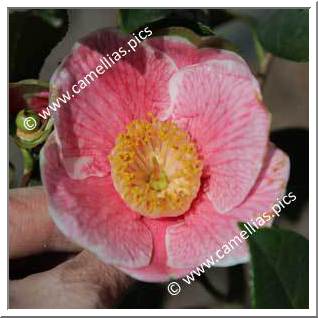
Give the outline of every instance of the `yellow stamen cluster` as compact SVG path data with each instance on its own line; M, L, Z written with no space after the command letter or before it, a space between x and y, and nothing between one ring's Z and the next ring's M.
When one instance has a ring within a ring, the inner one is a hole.
M114 147L109 157L114 185L119 194L130 208L145 216L153 218L178 216L188 210L199 189L202 170L202 164L199 159L195 144L191 140L189 135L170 121L160 121L152 117L150 120L134 120L127 127L126 131L118 136Z

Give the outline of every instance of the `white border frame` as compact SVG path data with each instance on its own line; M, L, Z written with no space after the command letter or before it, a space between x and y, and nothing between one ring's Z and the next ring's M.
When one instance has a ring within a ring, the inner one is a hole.
M309 231L310 251L309 255L310 259L309 265L310 309L285 309L277 310L271 309L267 310L259 309L150 309L146 310L138 309L20 309L7 309L8 290L3 286L7 286L8 273L7 250L7 213L8 193L7 184L3 181L8 179L8 171L7 166L2 165L0 172L1 179L0 192L2 211L0 226L1 247L1 263L0 282L1 289L0 300L0 314L7 316L61 316L120 316L124 315L139 316L181 316L298 316L307 316L316 315L316 132L316 6L316 2L312 0L292 0L292 7L310 7L310 17L309 21L310 35L309 56L310 60L309 83L309 115L310 133L309 137L310 149L310 158L309 162L310 170L309 209L310 213ZM18 0L2 0L0 6L0 31L1 41L5 46L0 52L2 64L1 83L2 116L0 116L0 136L7 136L0 139L0 149L7 149L7 159L8 157L8 120L4 113L8 104L8 81L7 74L4 70L8 70L8 42L7 38L8 30L7 11L8 7L55 7L60 8L77 7L81 4L87 4L76 0L32 0L28 1ZM224 0L220 1L202 0L191 1L189 0L177 1L171 4L171 0L160 0L160 7L191 7L195 8L204 7L236 7L240 3L240 8L275 7L290 7L291 0L270 0L257 2L245 0ZM118 1L106 1L114 7L157 7L148 2L142 0L131 2L124 0L119 5ZM103 3L98 0L90 0L88 9L94 7L99 7Z

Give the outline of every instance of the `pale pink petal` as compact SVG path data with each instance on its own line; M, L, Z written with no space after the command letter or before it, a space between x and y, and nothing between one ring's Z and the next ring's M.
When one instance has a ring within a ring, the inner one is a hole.
M53 114L57 133L58 143L62 150L63 157L68 163L65 167L72 178L83 179L90 176L101 176L109 173L109 166L106 158L113 146L118 133L124 130L125 126L134 119L145 117L148 112L159 116L170 103L168 92L168 82L176 67L170 58L151 48L140 45L136 48L136 52L128 52L127 42L130 38L119 34L113 30L105 29L91 34L76 44L72 52L63 62L52 77L51 83L56 90L55 95L51 95L50 104L54 102L56 97L69 92L73 97L66 103L60 102L60 107ZM120 58L114 65L109 58L115 62L115 56L120 48L126 51L126 55ZM85 88L77 95L72 92L72 88L75 83L77 92L81 86ZM85 161L79 160L82 156L86 157ZM107 60L111 66L107 66ZM99 71L95 70L99 66Z
M207 63L200 65L189 66L180 70L170 81L170 93L172 97L172 118L188 131L193 139L197 144L203 158L205 169L209 179L209 188L208 195L217 211L222 212L227 212L237 206L244 200L254 184L262 166L268 140L270 118L258 97L254 84L249 77L245 76L226 67L224 63Z
M249 71L250 73L250 70L247 64L243 58L237 54L235 52L222 49L210 48L202 48L198 50L199 60L200 63L204 62L225 61L230 61L235 62L244 66L245 66L246 70L245 72Z
M207 63L212 66L213 64L217 66L221 73L226 74L230 74L234 76L244 77L250 80L253 87L256 92L259 99L262 99L261 91L259 83L252 73L248 65L240 56L233 52L224 50L217 50L207 48L199 50L200 59L199 63Z
M142 222L141 218L127 207L114 189L110 176L101 178L91 177L84 180L75 180L70 178L60 160L59 151L53 134L44 146L41 155L41 163L42 179L48 193L49 203L49 212L57 225L65 235L80 245L95 253L100 259L109 264L125 266L129 268L142 267L148 265L151 259L152 249L152 237L150 232Z
M193 209L186 216L184 222L170 226L167 230L166 242L167 246L168 262L169 266L178 268L193 267L197 266L212 255L216 262L215 266L228 266L244 262L248 260L248 254L246 242L241 237L241 242L237 240L238 246L233 242L234 249L222 259L217 261L216 251L240 234L240 230L238 227L238 222L248 222L255 221L260 224L257 218L267 211L268 215L273 215L271 209L278 199L283 195L289 175L289 159L282 151L271 146L267 154L263 169L254 187L246 200L237 208L226 214L221 214L214 210L207 198L203 198L194 204ZM270 224L271 220L266 223Z
M178 68L181 68L188 65L194 64L199 62L199 58L198 49L191 42L184 38L175 36L165 36L161 37L156 37L146 40L146 44L166 54L173 59Z
M160 37L156 37L146 40L146 44L149 45L166 54L174 61L179 68L189 65L195 64L208 61L223 60L227 60L237 62L246 65L246 63L240 56L233 52L226 50L215 48L203 48L199 49L193 44L188 40L184 38L176 36L164 36Z
M144 223L151 232L154 238L153 243L153 251L151 261L148 266L140 268L132 268L120 267L120 269L127 273L131 276L135 278L143 281L156 282L161 282L179 278L187 274L192 269L182 268L173 268L168 266L167 261L167 253L165 240L167 228L183 220L181 216L173 219L171 218L154 219L146 218L143 219Z
M189 65L197 64L206 62L218 64L229 72L250 78L256 90L260 93L260 88L258 82L254 77L246 62L237 54L231 51L215 48L203 48L199 49L189 41L183 38L175 36L165 36L161 37L155 37L147 40L146 43L172 58L179 69Z

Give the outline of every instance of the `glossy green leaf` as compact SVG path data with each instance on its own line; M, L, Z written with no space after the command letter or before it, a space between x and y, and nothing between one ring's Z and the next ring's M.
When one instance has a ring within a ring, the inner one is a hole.
M214 35L205 36L201 36L197 33L190 29L185 27L177 26L179 27L171 27L163 28L153 32L153 36L167 36L165 35L174 36L179 36L185 38L191 42L198 47L210 47L229 50L233 51L237 51L237 48L230 42L222 38L218 37Z
M261 229L248 238L248 242L251 254L252 276L252 300L254 308L264 308L268 309L281 308L308 308L309 300L309 245L308 240L296 233L290 231L273 228L271 229Z
M164 18L168 16L173 10L167 9L120 9L119 12L119 25L122 30L127 33L132 32L145 25Z
M50 52L63 37L66 33L68 25L68 20L67 11L63 9L35 9L37 10L17 11L11 12L9 16L9 67L10 81L13 82L28 78L37 78L40 70L46 58Z
M261 45L268 51L277 56L299 62L304 62L308 61L309 43L309 9L277 9L275 10L271 10L267 13L259 17L256 21L256 32L259 38Z
M202 36L206 36L213 35L212 27L218 22L223 21L222 19L228 19L228 15L225 16L221 14L221 19L217 20L213 14L213 20L211 20L212 15L209 10L195 9L124 9L119 11L119 25L122 30L127 33L130 33L147 26L155 33L160 32L160 30L172 27L182 27L187 28Z

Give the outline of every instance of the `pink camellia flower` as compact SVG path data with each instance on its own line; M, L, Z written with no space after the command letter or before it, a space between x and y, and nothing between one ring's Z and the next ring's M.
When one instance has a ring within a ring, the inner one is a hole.
M238 222L250 221L269 209L284 192L289 173L289 158L269 142L270 115L263 105L259 86L245 62L233 52L209 48L199 49L182 38L169 36L150 39L140 44L135 52L130 52L101 75L82 92L54 113L55 130L43 148L41 161L42 175L49 199L49 211L58 226L68 237L94 253L106 263L114 265L137 279L148 281L163 281L185 275L240 232ZM54 74L52 83L61 95L97 67L101 58L127 45L128 38L114 30L106 29L91 34L80 41ZM236 248L216 264L219 266L228 266L248 261L248 251L245 243Z

